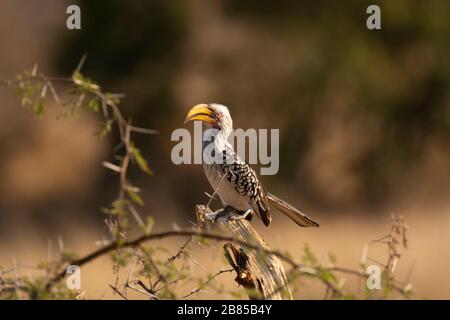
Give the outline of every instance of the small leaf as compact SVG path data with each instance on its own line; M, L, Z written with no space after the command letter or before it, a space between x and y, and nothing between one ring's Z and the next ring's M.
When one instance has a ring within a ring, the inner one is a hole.
M113 121L112 119L108 119L102 126L100 131L97 134L97 136L101 139L105 137L105 136L111 132L112 128Z
M127 192L131 199L138 204L142 206L144 205L144 201L143 200L138 193L134 191L129 188L127 188Z
M37 100L33 105L33 112L39 117L41 117L43 115L44 111L44 105L42 101L43 100Z
M305 244L302 259L305 264L313 265L311 266L317 265L318 260L307 244Z
M145 159L142 155L141 151L137 148L135 146L133 143L130 143L130 151L133 157L141 170L149 175L153 175L153 172L148 165L147 161Z
M88 105L89 109L90 109L95 112L99 112L100 109L99 100L96 96L95 98L93 98L89 101Z
M106 94L105 92L105 97L107 104L116 104L116 105L120 103L120 99L119 96L108 92Z
M337 283L338 282L337 278L334 273L331 272L327 270L320 269L318 274L321 279L327 282Z
M147 216L145 223L143 226L143 231L146 235L150 234L153 228L154 224L154 220L151 216Z
M88 78L85 77L78 71L73 74L72 79L74 83L75 84L85 90L89 92L96 92L100 90L100 86L98 85Z
M117 199L112 202L111 207L109 210L109 213L113 215L122 216L126 216L127 214L126 206L128 202L126 201L128 200L118 199Z

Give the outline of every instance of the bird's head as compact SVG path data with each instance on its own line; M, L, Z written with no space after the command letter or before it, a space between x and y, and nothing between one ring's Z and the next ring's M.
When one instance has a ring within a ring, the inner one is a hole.
M233 128L232 118L229 111L227 107L223 105L214 103L207 104L200 104L196 105L190 109L185 119L185 123L196 120L204 122L208 126L219 130L223 130L227 131Z

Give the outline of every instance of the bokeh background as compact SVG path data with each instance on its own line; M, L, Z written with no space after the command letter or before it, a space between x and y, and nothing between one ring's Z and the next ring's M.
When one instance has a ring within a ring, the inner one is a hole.
M421 1L287 1L282 4L275 0L103 1L2 0L0 4L0 36L1 40L0 79L10 78L37 63L46 74L69 76L84 53L88 56L83 72L111 92L123 92L127 96L122 105L123 112L133 118L135 125L159 130L160 135L136 137L156 174L152 177L133 176L144 189L145 213L155 216L157 230L166 230L176 224L185 228L194 218L193 205L207 201L202 191L211 190L199 165L174 165L170 160L172 130L182 126L188 107L201 102L218 102L229 106L237 128L280 128L280 174L261 178L267 188L304 210L321 223L319 230L299 229L282 216L275 216L271 229L258 228L273 247L289 251L297 258L305 242L320 256L334 251L341 266L357 267L364 243L388 233L390 214L403 215L410 227L409 248L403 256L398 269L398 280L410 280L418 298L450 299L450 197L450 3L441 0ZM0 86L0 265L34 265L46 257L59 238L74 251L87 252L95 247L95 241L107 235L100 209L113 199L117 190L117 177L101 166L101 161L111 159L114 135L103 141L95 138L99 120L95 115L87 113L77 117L64 117L58 108L50 108L41 120L21 108L11 89ZM84 268L83 287L90 298L113 297L107 285L114 277L106 258ZM66 6L78 2L82 11L82 31L66 30ZM382 9L382 30L371 31L366 28L366 7L375 2ZM213 261L204 248L192 253L213 273L224 261ZM321 289L305 287L298 298L321 297ZM233 286L231 274L221 279ZM171 240L169 244L176 246L181 241Z

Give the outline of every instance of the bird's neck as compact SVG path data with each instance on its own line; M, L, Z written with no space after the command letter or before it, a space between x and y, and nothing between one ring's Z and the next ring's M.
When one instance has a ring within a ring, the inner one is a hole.
M230 138L232 133L232 128L230 129L223 129L219 130L214 128L210 128L210 129L205 130L203 136L203 149L206 147L211 145L211 143L214 143L215 148L219 151L225 150L228 148L232 148L232 147L229 141Z

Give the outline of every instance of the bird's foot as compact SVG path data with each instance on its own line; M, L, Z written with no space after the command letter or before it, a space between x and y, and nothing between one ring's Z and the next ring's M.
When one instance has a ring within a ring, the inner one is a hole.
M250 221L251 221L252 215L252 211L251 209L247 209L249 210L239 212L237 211L232 211L235 213L229 217L228 218L228 222L243 219Z
M215 211L214 212L210 210L204 212L204 216L205 220L207 220L215 222L222 213L223 213L224 209L219 209Z
M233 208L229 207L219 209L214 212L207 214L206 215L207 218L215 222L229 223L229 222L241 219L246 219L250 214L251 216L251 211L249 208L247 211L243 212L238 211Z

